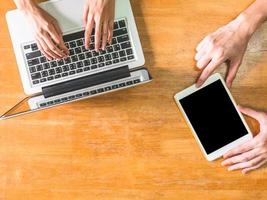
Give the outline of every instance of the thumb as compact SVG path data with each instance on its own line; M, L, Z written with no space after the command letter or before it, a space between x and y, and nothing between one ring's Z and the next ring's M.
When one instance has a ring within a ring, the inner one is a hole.
M260 122L262 122L263 119L265 114L261 112L259 112L250 108L239 106L238 107L239 111L244 114L253 118Z

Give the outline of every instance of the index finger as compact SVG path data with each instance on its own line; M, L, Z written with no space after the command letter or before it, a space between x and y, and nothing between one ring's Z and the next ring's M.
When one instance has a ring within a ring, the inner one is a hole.
M91 36L93 30L93 26L94 24L93 20L91 16L88 16L88 18L85 30L85 48L88 49L89 49L90 42Z

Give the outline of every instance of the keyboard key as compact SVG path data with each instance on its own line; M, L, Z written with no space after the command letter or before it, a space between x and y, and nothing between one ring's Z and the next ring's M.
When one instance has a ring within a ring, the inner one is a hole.
M41 103L40 106L42 107L44 107L48 104L44 103Z
M68 72L64 72L66 73L62 73L62 77L65 77L69 75Z
M120 82L119 87L123 87L127 85L125 83L121 83Z
M94 42L93 44L92 42L89 46L90 51L91 50L94 50L95 48Z
M51 61L53 62L50 62L51 67L54 67L52 68L57 67L57 62L55 61Z
M77 68L82 68L83 67L83 63L80 61L78 62L77 63Z
M112 89L116 89L120 86L117 85L114 85L113 84Z
M85 54L86 58L92 58L92 53L90 52L86 52Z
M62 60L60 60L56 63L58 63L58 66L60 66L64 65L64 61Z
M64 59L64 63L67 64L71 63L71 59L72 58L68 57Z
M100 67L100 68L105 66L105 63L100 63L99 62L98 67Z
M123 50L119 52L119 56L121 57L125 57L126 55L125 51Z
M34 51L38 50L38 47L36 43L32 43L34 44L31 44L31 48L33 52Z
M106 65L107 66L112 64L112 61L108 61L105 63Z
M110 54L106 54L105 57L106 62L107 61L112 60L112 58Z
M77 73L79 73L83 72L83 69L80 69L76 70Z
M118 22L114 22L114 30L118 29L119 27Z
M62 72L62 68L61 67L57 67L55 70L57 74L63 73Z
M105 90L106 91L110 91L112 88L109 86L104 88Z
M47 81L47 79L45 78L41 78L43 79L40 79L41 84L42 83Z
M84 91L83 96L89 96L91 94L89 92L85 92Z
M124 62L128 60L126 59L128 58L124 57L119 59L121 60L119 61Z
M96 69L97 67L97 65L93 65L92 64L91 69Z
M55 74L55 79L57 79L61 78L61 74L57 74L56 76Z
M120 28L122 28L126 27L126 25L125 20L120 20L119 23Z
M98 58L98 62L104 62L104 57L103 56L99 56Z
M39 72L32 74L31 75L32 80L40 79L41 77L41 73Z
M71 56L72 63L73 62L77 62L78 60L78 59L77 55L75 55Z
M89 66L90 64L90 60L85 60L83 61L84 65L85 66Z
M28 66L32 66L36 65L40 63L38 58L34 59L28 61Z
M64 73L65 72L66 72L70 70L69 66L68 65L64 65L62 68Z
M118 51L122 49L121 48L119 44L115 44L117 45L113 45L114 51Z
M122 35L127 34L127 29L126 28L122 28L122 29L115 30L113 34L113 37L116 37Z
M112 42L111 44L114 45L112 44L117 44L118 43L115 37L114 39L113 37Z
M76 63L72 63L74 64L70 64L70 70L73 70L77 68Z
M46 57L43 56L40 58L40 62L43 63L47 62L47 61Z
M47 77L48 75L48 71L42 71L41 73L42 77Z
M54 79L54 77L52 76L50 76L46 78L48 79L46 80L50 81Z
M35 52L28 53L27 52L26 57L28 60L31 59L38 57L42 56L41 55L41 52L39 51L33 51Z
M86 67L85 66L84 71L89 71L90 69L90 67Z
M113 64L119 63L119 59L114 59L113 62Z
M43 70L43 66L41 65L37 65L36 67L37 71L42 71Z
M49 69L50 67L49 63L44 63L43 66L44 69Z
M139 79L135 79L134 82L136 84L141 82L141 80Z
M115 53L112 53L112 58L114 59L119 58L119 54L117 52L113 52Z
M33 83L34 85L39 84L40 81L38 80L34 80Z
M69 75L73 75L77 73L75 71L71 71L70 70Z
M88 50L84 47L86 46L82 46L82 52L87 52Z
M106 50L100 50L100 55L105 55L107 53Z
M24 48L26 50L30 48L32 46L28 45L25 45Z
M72 41L69 43L70 47L71 48L75 48L76 46L76 42L74 41Z
M128 56L127 59L130 60L134 59L134 56L132 55L130 56Z
M99 52L93 51L92 53L94 57L99 56Z
M90 92L92 95L97 94L97 91L95 90L93 90Z
M101 88L96 91L99 93L101 93L105 91L103 90L105 89Z
M126 50L127 55L132 55L133 54L133 50L131 48Z
M92 58L91 60L91 64L93 64L93 65L97 63L97 59L96 58Z
M129 36L128 35L125 35L117 37L118 42L121 43L127 41L129 41Z
M122 43L121 46L122 49L126 49L130 47L131 47L131 43L129 42L124 42L126 43Z
M48 72L50 76L55 74L55 70L54 69L50 69L49 71L48 69Z
M83 46L83 44L84 44L82 39L80 39L76 41L78 47L79 46Z
M112 53L113 51L113 47L112 46L108 46L107 49L107 50L108 53Z
M75 54L74 49L70 49L69 51L70 55L71 56Z
M75 48L75 52L76 54L80 54L82 52L80 47L76 47L78 48Z
M85 59L85 55L83 53L78 55L79 60L84 60Z
M34 67L30 67L30 73L32 73L36 72L36 68L33 66Z
M130 81L126 82L126 85L132 85L133 83L133 81Z

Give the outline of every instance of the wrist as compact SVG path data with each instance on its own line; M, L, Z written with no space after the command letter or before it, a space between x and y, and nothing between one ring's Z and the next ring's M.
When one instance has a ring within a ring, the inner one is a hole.
M16 3L19 10L21 11L26 15L28 15L33 14L37 12L39 8L37 4L33 1L25 0L20 0L22 1L17 1Z
M256 0L253 4L244 11L238 16L239 19L245 22L245 23L248 27L248 33L252 35L267 19L267 0Z

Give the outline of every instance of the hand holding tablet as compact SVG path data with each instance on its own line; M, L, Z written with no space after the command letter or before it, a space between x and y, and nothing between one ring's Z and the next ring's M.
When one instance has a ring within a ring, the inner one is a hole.
M267 163L267 114L263 112L258 112L254 110L237 106L234 100L220 75L216 74L209 78L201 88L198 88L194 85L175 95L175 100L189 125L206 158L211 161L222 156L225 159L222 163L223 166L227 166L229 171L236 170L242 170L243 174L256 169ZM256 119L260 125L260 131L253 139L251 133L241 114L242 113Z
M246 142L252 138L252 135L246 123L241 114L238 110L233 98L232 97L223 80L219 74L214 74L205 82L201 88L198 88L194 85L175 95L175 100L183 114L203 152L206 158L210 161L217 159L233 148Z
M261 167L262 166L266 163L267 163L267 114L263 112L258 112L249 108L247 108L239 107L240 112L251 117L255 119L259 122L260 126L260 132L251 140L229 151L223 155L224 160L225 159L222 163L223 166L228 166L228 170L230 171L235 170L239 170L241 169L243 174Z

